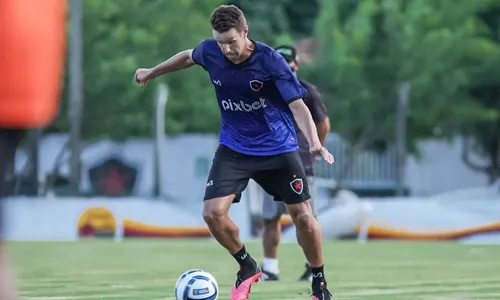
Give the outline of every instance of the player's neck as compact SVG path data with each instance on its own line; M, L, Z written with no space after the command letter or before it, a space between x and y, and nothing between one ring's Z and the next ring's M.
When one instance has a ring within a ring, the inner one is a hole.
M250 39L246 38L245 46L245 50L243 52L240 56L237 62L234 63L239 64L243 62L251 56L255 49L255 44Z

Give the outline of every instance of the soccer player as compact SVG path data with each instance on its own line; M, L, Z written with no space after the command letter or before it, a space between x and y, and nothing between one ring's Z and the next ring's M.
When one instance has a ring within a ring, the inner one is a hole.
M230 300L248 299L252 284L258 281L262 274L260 267L247 251L240 239L238 226L228 216L230 205L238 202L251 177L268 193L283 199L296 226L298 240L313 271L312 300L331 300L325 279L320 225L314 217L309 202L309 188L298 151L297 137L294 126L294 119L308 140L312 154L323 159L329 163L333 163L333 157L320 143L314 122L308 109L302 99L308 93L300 84L283 57L269 46L249 39L245 16L241 10L233 5L222 5L215 9L210 17L214 38L202 41L194 49L182 51L164 62L150 69L138 69L134 77L141 87L156 77L198 64L206 70L214 87L222 118L219 143L207 181L203 205L203 217L215 239L232 254L240 266L236 281L231 291Z
M13 189L14 165L16 149L26 129L46 126L53 119L57 112L60 88L64 59L64 43L66 31L65 21L66 11L65 1L59 0L45 0L41 1L23 0L1 0L0 5L0 65L4 70L0 84L0 200L5 197L11 195ZM9 300L18 299L19 295L14 284L3 236L0 236L0 299ZM2 228L2 216L0 211L0 232Z
M280 239L281 230L279 221L283 213L287 211L284 203L280 201L274 201L279 199L273 199L271 195L264 193L262 218L264 226L263 235L264 260L262 268L263 273L262 280L275 281L279 280L279 269L277 257L277 250ZM308 90L308 95L302 99L310 111L317 128L320 142L323 144L330 129L330 124L325 105L322 101L319 92L316 87L310 83L303 80L299 79L300 84ZM314 159L309 150L309 144L304 134L296 126L300 155L307 179L311 196L311 205L315 217L317 212L314 203L314 174L313 165ZM293 46L285 45L274 49L283 56L295 74L299 69L299 59L296 50ZM311 268L306 262L306 269L299 279L305 281L312 281L312 273Z

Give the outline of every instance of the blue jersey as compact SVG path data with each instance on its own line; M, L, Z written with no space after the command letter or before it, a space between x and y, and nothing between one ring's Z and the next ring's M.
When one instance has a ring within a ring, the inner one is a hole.
M215 89L217 99L221 112L221 128L219 138L220 143L237 152L250 155L274 155L298 150L297 136L294 126L293 115L288 105L295 100L303 98L307 95L307 90L301 85L283 57L272 48L262 43L255 42L255 48L251 55L243 62L239 64L234 64L224 56L215 38L202 41L193 51L192 56L194 62L202 67L207 71Z

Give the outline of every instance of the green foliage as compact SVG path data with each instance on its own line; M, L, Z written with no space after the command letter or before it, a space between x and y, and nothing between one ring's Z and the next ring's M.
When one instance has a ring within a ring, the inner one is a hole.
M276 0L271 3L269 1L259 0L234 0L227 3L235 5L243 11L246 17L249 28L249 37L252 39L261 41L272 46L276 38L280 33L288 31L288 20L285 13L285 4L288 0Z
M215 132L219 125L217 118L218 110L212 88L205 72L196 67L163 77L145 88L138 88L134 83L133 78L136 68L154 66L180 51L194 47L203 39L211 37L209 18L210 12L222 2L218 0L207 0L203 1L189 0L176 1L142 0L127 1L115 0L84 0L83 5L84 61L84 91L83 132L85 138L108 136L112 138L123 138L133 136L152 136L153 105L156 82L165 82L169 85L170 97L167 106L167 116L166 125L168 133L189 132ZM68 127L65 111L67 110L68 86L66 84L62 112L57 122L62 131Z
M258 40L273 46L278 44L293 43L294 40L311 36L314 32L315 23L320 9L320 0L275 0L271 1L265 0L232 0L227 4L233 4L242 9L246 16L249 27L249 36L253 39Z
M483 34L477 39L481 41L472 53L472 62L476 66L473 71L471 77L470 92L480 106L490 117L476 122L464 127L464 135L472 139L474 144L465 144L463 156L464 162L472 169L487 174L491 183L500 178L500 47L500 1L496 0L490 0L488 1L483 1L484 7L479 11L478 16L483 22L484 26ZM469 159L469 155L472 150L486 159L487 163L479 164L475 163Z
M289 31L295 39L305 38L310 36L314 33L315 27L315 23L320 11L321 6L321 2L326 2L328 1L314 0L290 0L285 2L285 13L288 19Z
M380 138L390 141L394 138L396 114L397 88L404 82L411 82L412 88L408 124L410 150L416 151L415 144L419 139L433 136L437 126L443 137L450 137L459 132L463 125L492 117L468 93L469 76L476 66L471 59L471 55L484 56L487 51L498 51L498 47L479 35L482 29L475 14L482 3L465 0L444 0L440 1L424 0L405 1L401 0L341 0L337 1L325 1L317 26L317 35L319 46L318 62L308 74L323 90L334 121L334 129L353 141L357 140L368 127L372 131L371 140Z

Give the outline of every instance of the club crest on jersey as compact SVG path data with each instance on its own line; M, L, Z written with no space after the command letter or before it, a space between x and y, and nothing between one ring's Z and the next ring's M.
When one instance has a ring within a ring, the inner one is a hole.
M250 82L250 86L253 91L258 91L262 88L263 84L263 82L256 80L251 80Z
M303 180L301 178L297 178L290 182L290 185L293 191L298 194L301 194L303 190Z

